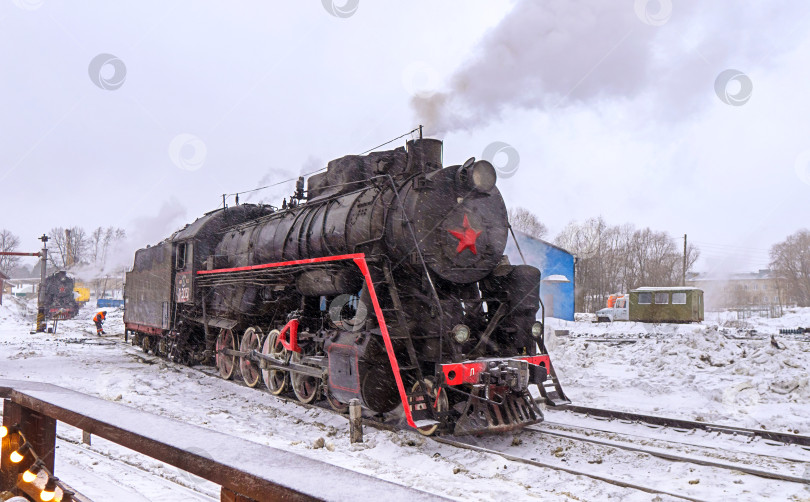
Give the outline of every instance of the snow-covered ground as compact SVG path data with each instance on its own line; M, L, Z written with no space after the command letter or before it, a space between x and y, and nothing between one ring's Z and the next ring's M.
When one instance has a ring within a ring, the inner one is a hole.
M347 419L330 411L306 408L279 400L265 392L227 382L196 369L170 364L119 343L98 346L91 318L95 311L86 307L75 320L60 322L57 334L29 334L30 323L20 317L24 309L7 295L0 310L0 378L26 379L53 383L152 413L228 433L409 486L461 500L589 500L656 501L672 499L623 488L584 477L508 461L494 455L458 449L428 440L411 431L390 432L367 428L365 443L349 445ZM571 331L571 336L549 339L554 364L569 396L578 404L734 423L810 433L807 378L810 344L776 336L783 349L772 348L769 340L731 340L723 336L716 321L682 326L599 325L551 320L548 326ZM95 500L219 500L217 486L95 437L92 446L80 444L81 431L59 425L56 475ZM525 433L506 437L511 452L554 463L602 464L592 449L565 448L559 440ZM725 486L690 485L693 476L682 463L662 463L669 491L700 494L700 498L716 500L728 493ZM756 321L756 330L775 333L777 327L810 326L810 308L778 320ZM618 455L628 472L645 472L649 482L649 460L645 455ZM592 342L587 339L640 333L650 337L631 343ZM769 494L767 482L747 479L746 492L759 501ZM123 333L122 312L108 308L107 333ZM810 491L799 490L793 500L810 500ZM728 336L737 336L737 329L729 329ZM206 445L188 445L204 450Z
M691 419L784 431L794 430L806 435L810 434L810 391L808 379L810 336L778 335L780 328L810 327L810 308L790 310L779 319L755 318L740 321L726 313L709 313L705 322L698 324L651 324L631 322L598 323L549 320L549 330L569 330L569 336L550 336L548 343L553 362L569 398L577 404ZM772 346L771 335L775 335L776 347Z

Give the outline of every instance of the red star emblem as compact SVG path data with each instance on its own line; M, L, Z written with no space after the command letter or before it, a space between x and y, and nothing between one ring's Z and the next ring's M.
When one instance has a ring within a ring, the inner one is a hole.
M448 230L448 232L459 240L458 246L456 252L460 253L465 249L469 248L471 252L475 255L477 254L476 245L475 245L477 237L483 232L477 231L470 226L467 214L465 214L463 220L463 228L455 230Z

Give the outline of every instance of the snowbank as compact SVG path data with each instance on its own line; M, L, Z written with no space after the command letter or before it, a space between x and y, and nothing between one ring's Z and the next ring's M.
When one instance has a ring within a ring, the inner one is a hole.
M568 396L577 404L717 422L727 422L742 426L797 431L810 435L810 390L807 369L810 365L810 337L777 334L780 328L810 327L810 308L792 310L780 319L759 318L737 321L727 315L711 315L704 323L687 325L622 322L609 323L571 322L549 319L549 330L568 330L569 336L549 336L549 351ZM774 335L776 346L772 344L770 335Z

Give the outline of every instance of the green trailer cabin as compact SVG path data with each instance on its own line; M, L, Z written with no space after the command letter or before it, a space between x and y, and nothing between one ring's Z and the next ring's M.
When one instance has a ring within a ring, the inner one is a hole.
M703 290L693 287L642 287L629 292L629 320L643 322L677 323L700 322L704 320L704 313Z

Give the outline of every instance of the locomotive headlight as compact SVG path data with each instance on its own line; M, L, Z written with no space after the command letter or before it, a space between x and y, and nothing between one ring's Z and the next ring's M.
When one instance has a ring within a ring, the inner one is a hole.
M463 324L457 324L452 330L453 337L456 342L461 344L465 342L469 339L470 335L470 328Z
M483 160L476 161L472 157L460 167L457 172L457 181L460 187L467 190L475 190L481 192L490 192L494 187L497 180L497 175L494 167L489 161Z
M543 333L543 327L542 323L538 322L536 322L532 325L531 329L531 333L532 337L538 340L540 339Z
M496 171L492 164L488 161L484 160L479 160L472 165L471 180L475 189L482 192L489 192L495 186L497 179Z

